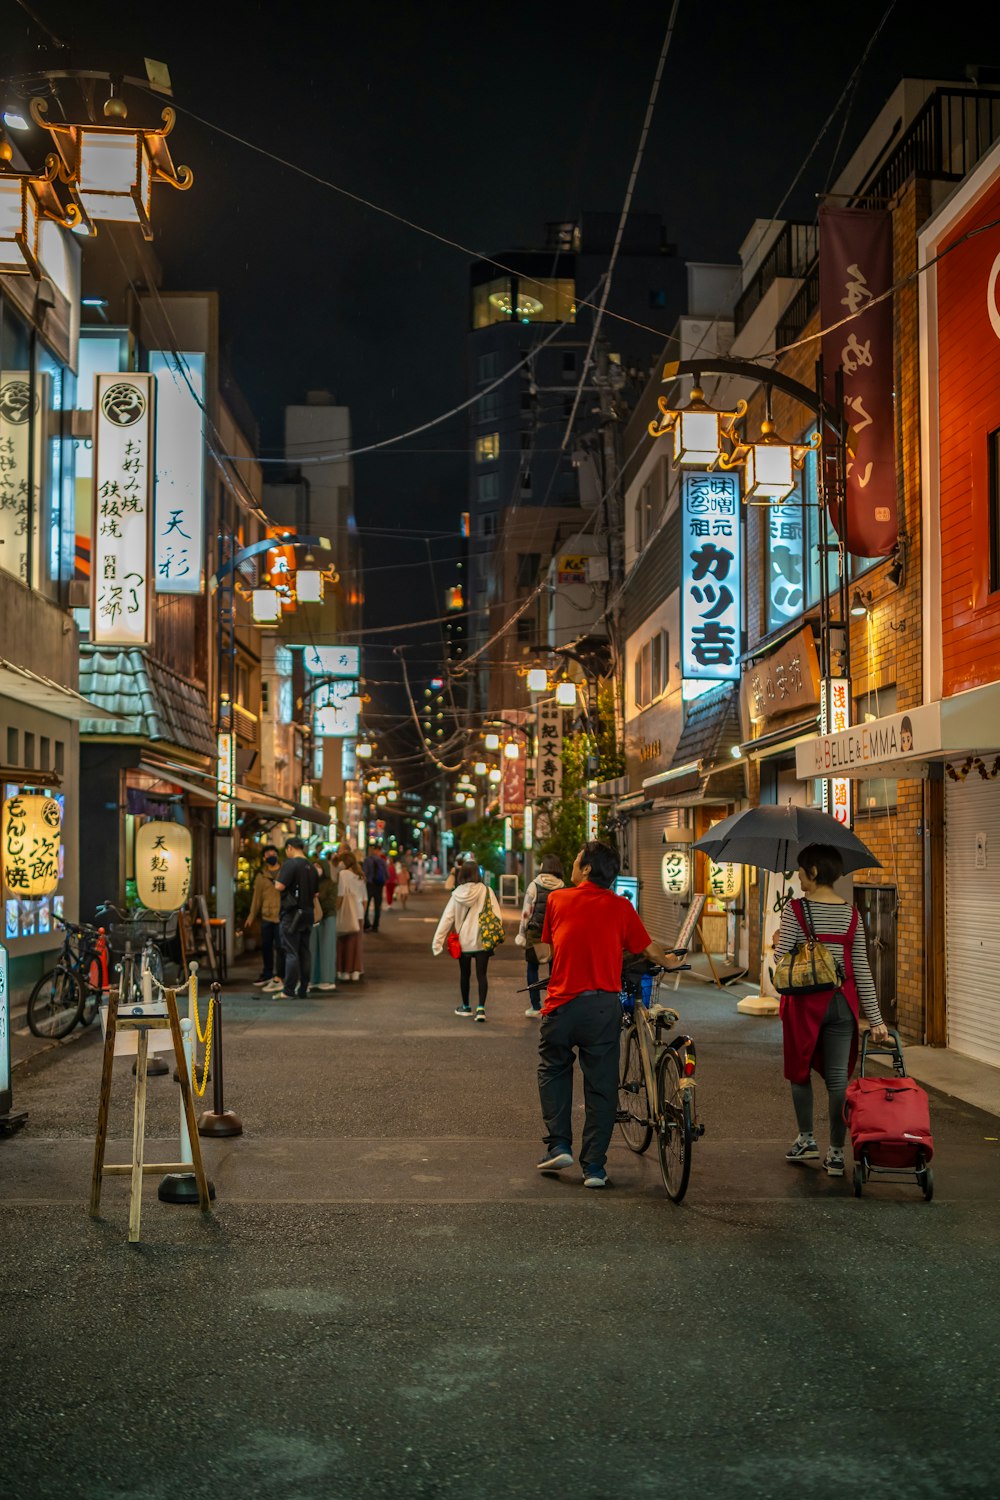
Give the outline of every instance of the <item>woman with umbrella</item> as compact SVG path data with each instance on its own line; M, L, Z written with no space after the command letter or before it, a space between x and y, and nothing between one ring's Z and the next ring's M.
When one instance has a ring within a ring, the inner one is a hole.
M843 1176L846 1127L843 1110L846 1088L857 1059L859 1014L863 1010L875 1042L887 1037L867 956L865 934L858 910L835 892L833 884L847 872L879 866L879 862L851 830L820 810L790 805L750 808L717 824L694 845L714 859L751 864L780 873L797 864L804 899L787 902L773 940L776 961L812 936L830 948L844 977L837 986L811 994L781 995L780 1008L784 1046L784 1073L790 1083L799 1134L785 1156L792 1163L820 1157L813 1131L813 1099L811 1075L814 1068L824 1079L828 1092L830 1145L823 1164L830 1176Z
M838 987L812 994L782 995L780 1005L784 1044L785 1077L789 1080L799 1133L785 1157L792 1162L819 1158L819 1151L813 1132L813 1097L811 1073L814 1068L824 1079L828 1093L830 1145L823 1164L829 1176L844 1176L844 1103L847 1085L857 1059L859 1009L864 1011L874 1041L884 1040L889 1032L883 1021L868 960L864 928L857 908L836 894L832 886L845 873L842 852L832 845L814 844L801 849L798 860L803 899L787 903L774 942L775 960L792 951L812 933L833 952L844 975Z

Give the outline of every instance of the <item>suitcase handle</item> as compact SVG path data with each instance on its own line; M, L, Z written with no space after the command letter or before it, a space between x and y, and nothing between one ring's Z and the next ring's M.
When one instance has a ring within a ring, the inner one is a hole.
M896 1028L889 1028L889 1039L886 1043L875 1044L871 1042L871 1034L867 1030L862 1037L860 1060L860 1076L865 1077L866 1062L871 1056L891 1056L894 1075L898 1077L908 1077L905 1066L902 1045L899 1033Z

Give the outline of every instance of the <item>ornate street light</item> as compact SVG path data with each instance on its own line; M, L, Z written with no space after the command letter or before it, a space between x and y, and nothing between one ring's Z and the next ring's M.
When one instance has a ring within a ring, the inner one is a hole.
M0 274L31 274L37 281L42 275L39 257L40 222L46 217L70 230L81 221L79 211L73 204L68 211L63 209L52 185L58 170L57 163L51 158L44 174L20 173L10 169L11 149L6 141L0 139Z
M507 759L516 760L519 758L520 751L517 743L513 741L508 741L504 747L504 754Z
M498 750L500 745L500 739L498 734L490 732L485 735L485 748L488 750Z
M494 767L489 772L489 780L493 783L497 783L501 781L502 777L502 772L498 767Z
M91 124L68 124L47 119L47 100L36 97L31 100L32 119L49 132L58 153L55 163L60 180L69 186L87 222L112 221L138 225L146 239L154 238L150 218L152 184L162 182L182 191L191 187L194 179L190 168L173 166L166 139L175 124L175 112L169 108L162 110L162 129L135 128L123 123ZM128 117L125 101L113 93L104 106L105 120L122 122Z
M488 768L486 763L478 760L475 764L474 769L475 775L480 776L486 775Z
M545 693L548 689L548 672L542 668L528 670L527 677L527 684L529 692L536 693Z
M735 444L731 453L719 453L719 467L726 470L744 467L744 503L783 504L795 489L797 473L802 470L808 452L816 450L823 440L819 428L807 444L788 443L776 433L771 414L771 389L767 386L765 394L765 417L761 423L761 436L754 442L743 442L732 428L725 435Z
M558 705L564 707L574 707L577 700L577 688L575 683L571 681L564 681L557 684L555 696Z
M744 415L747 409L746 401L739 400L734 411L720 411L706 404L702 387L697 383L692 387L688 405L681 408L672 408L666 397L658 397L660 417L649 423L648 429L651 436L658 438L672 433L674 438L673 462L686 467L712 468L718 462L733 423ZM669 365L663 378L669 378Z

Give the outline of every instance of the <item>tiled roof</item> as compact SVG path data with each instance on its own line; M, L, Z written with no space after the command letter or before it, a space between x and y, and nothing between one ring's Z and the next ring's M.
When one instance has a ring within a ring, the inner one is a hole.
M152 741L160 741L210 756L215 755L215 737L205 695L203 691L139 648L103 648L87 644L81 645L80 672L80 692L111 712L124 716L119 720L85 719L80 724L81 734L142 736Z
M673 764L679 767L699 760L706 771L729 756L732 748L740 743L741 737L738 709L738 687L734 684L725 684L712 690L690 703L684 728L673 757Z

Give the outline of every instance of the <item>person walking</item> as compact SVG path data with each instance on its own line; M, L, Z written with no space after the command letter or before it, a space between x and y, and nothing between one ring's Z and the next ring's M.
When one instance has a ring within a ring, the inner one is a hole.
M286 956L283 996L288 999L307 997L309 992L310 966L310 935L314 920L314 902L319 882L318 875L306 855L305 841L298 835L286 841L286 860L279 870L275 885L281 896L279 933Z
M823 1164L829 1176L844 1176L844 1103L848 1081L857 1060L859 1010L864 1010L874 1042L886 1040L889 1031L882 1019L868 957L865 933L858 910L832 889L844 872L841 853L834 847L815 843L802 849L798 857L798 873L803 897L787 904L773 942L776 962L812 935L831 950L844 976L839 986L813 994L781 995L780 1008L784 1047L784 1077L789 1081L799 1134L786 1153L786 1160L795 1163L820 1157L813 1131L812 1070L819 1072L827 1087L830 1143Z
M474 963L477 980L478 996L475 1018L477 1022L485 1022L488 990L488 965L493 949L485 947L479 921L485 909L491 910L502 922L502 915L495 893L484 883L477 864L467 861L457 867L455 888L446 905L432 941L432 952L438 956L443 950L448 933L454 929L458 935L461 951L458 957L461 1001L454 1014L461 1016L471 1016L470 997L471 974Z
M580 1158L584 1187L599 1189L609 1185L605 1164L617 1110L621 1011L620 995L623 954L642 953L654 963L666 964L667 954L649 935L631 903L611 889L621 865L616 851L604 843L590 840L577 854L571 874L571 888L551 892L547 900L542 936L535 949L541 962L551 957L551 971L540 1025L538 1082L546 1150L536 1169L553 1174L573 1165L572 1116L574 1048L583 1074L585 1111Z
M426 861L423 854L418 854L414 862L414 889L418 895L422 891L426 872Z
M255 982L255 987L270 991L282 988L285 966L285 953L279 937L280 908L281 894L275 884L281 858L275 845L264 845L262 852L263 864L254 881L250 910L244 925L244 932L248 932L259 916L261 928L262 971Z
M313 862L319 881L315 900L317 921L312 929L310 946L312 983L322 992L336 991L337 963L337 925L338 871L329 859L317 855Z
M337 979L343 982L359 982L363 974L363 945L362 928L367 896L366 884L353 851L343 849L336 858L339 869L337 912Z
M518 933L515 938L516 945L524 948L529 1002L524 1015L533 1018L541 1018L542 991L539 986L540 968L535 946L541 939L545 911L549 895L554 891L564 887L562 862L555 854L543 856L540 874L530 882L525 893Z
M397 882L397 900L400 908L405 912L411 885L411 869L405 857L398 861L396 866Z
M366 857L363 864L363 873L367 891L367 899L364 914L364 930L378 932L379 928L386 874L385 860L379 847L375 846ZM373 908L373 921L369 915L369 910Z
M386 873L385 888L385 902L387 909L392 907L394 894L398 883L398 878L395 858L390 852L385 858L385 869Z

